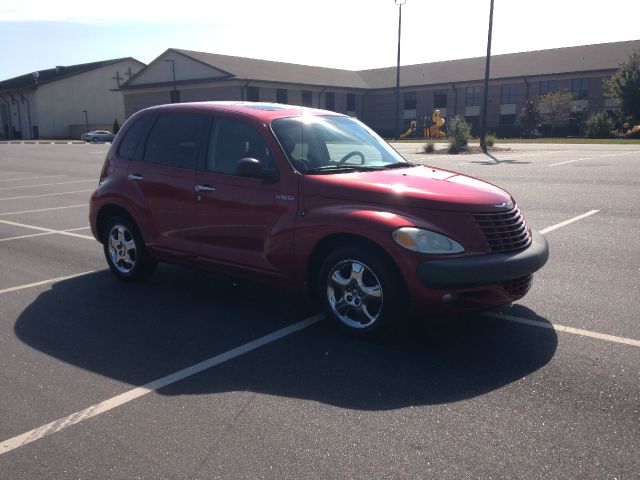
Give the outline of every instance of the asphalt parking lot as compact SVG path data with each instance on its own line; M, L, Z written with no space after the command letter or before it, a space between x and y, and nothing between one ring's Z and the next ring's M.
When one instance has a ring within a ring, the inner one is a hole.
M467 173L504 187L515 196L530 226L544 232L552 248L548 265L536 275L533 290L517 304L490 313L417 324L377 341L358 341L339 334L299 295L209 273L162 265L148 283L137 285L122 284L107 270L100 245L90 236L87 204L109 145L0 144L0 479L123 478L302 478L477 479L524 478L637 479L640 469L640 145L507 145L512 150L483 155L420 155L416 143L396 147L410 160Z

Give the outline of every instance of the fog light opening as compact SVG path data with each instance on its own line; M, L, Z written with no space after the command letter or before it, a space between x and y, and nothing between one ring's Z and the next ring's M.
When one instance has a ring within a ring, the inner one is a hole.
M442 296L442 300L444 304L453 305L459 304L462 302L462 298L460 294L458 293L448 293Z

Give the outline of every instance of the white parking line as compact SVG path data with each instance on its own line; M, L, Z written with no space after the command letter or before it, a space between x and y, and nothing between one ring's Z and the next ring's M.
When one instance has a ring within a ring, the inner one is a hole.
M50 235L57 234L57 231L52 231L50 232L44 232L32 234L18 236L5 238L0 238L0 242L3 242L15 240L36 237ZM80 228L66 229L62 232L71 232L88 229L91 227L78 227Z
M231 360L318 323L324 317L318 314L232 349L191 366L133 389L91 406L85 409L4 441L0 445L0 455L35 441L43 437L60 431L78 423L106 412L124 404L191 376Z
M75 208L88 206L88 204L79 204L77 205L66 206L58 207L54 207L39 209L23 211L11 212L0 213L0 216L4 216L22 214L29 213L42 212L56 210L66 209L71 208Z
M64 195L70 194L90 192L94 191L94 189L84 189L86 190L73 191L54 193L47 194L31 195L15 197L0 198L0 201L11 200L24 199L35 198Z
M23 285L12 287L7 288L0 290L0 295L3 294L22 290L26 289L54 283L82 276L91 274L102 270L93 270L76 274L54 278L50 279Z
M29 172L4 172L1 174L1 178L4 178L5 176L14 175L23 175L31 173Z
M574 217L570 219L557 224L546 228L540 231L540 233L544 234L552 231L572 223L580 220L587 217L599 212L599 210L592 210L584 214Z
M74 233L71 231L60 230L52 229L41 227L25 224L4 220L0 220L0 223L30 229L36 230L44 232L53 233L69 236L86 239L94 240L94 237L91 236Z
M597 339L631 346L640 347L640 340L610 335L561 325L549 322L550 323L515 316L511 315L493 312L484 312L483 315L489 317L540 328L548 329Z
M46 178L58 177L67 176L62 174L60 175L48 175L42 176L28 177L18 178L4 179L0 179L0 182L8 182L15 181L28 180Z
M631 151L633 152L627 152L615 154L604 155L588 157L570 160L562 162L552 164L548 165L549 167L561 165L581 161L595 159L612 157L623 156L632 154L636 154L640 156L639 152Z
M50 186L68 184L79 183L83 183L96 182L96 179L87 179L85 180L78 180L61 182L29 185L14 186L4 187L0 187L0 190L5 190L20 189L34 187L32 188L39 187Z

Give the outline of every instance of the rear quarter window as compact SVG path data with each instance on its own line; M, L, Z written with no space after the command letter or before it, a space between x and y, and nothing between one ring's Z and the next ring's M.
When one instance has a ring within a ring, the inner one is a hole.
M118 151L118 155L123 158L130 160L137 159L141 159L142 155L142 148L144 144L144 140L155 119L155 115L146 115L136 120L134 124L126 131L125 136L120 144Z

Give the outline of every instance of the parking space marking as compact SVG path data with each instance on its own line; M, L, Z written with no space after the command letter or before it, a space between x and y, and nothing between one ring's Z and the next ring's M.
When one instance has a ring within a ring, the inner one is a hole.
M59 177L68 176L63 174L58 174L60 175L48 175L42 176L28 177L18 178L4 179L0 179L0 182L7 182L23 180L28 180L46 178Z
M67 428L73 425L101 414L179 381L236 358L285 337L314 325L324 318L322 314L318 314L278 330L259 338L215 356L201 362L115 396L111 398L93 405L85 409L4 441L0 445L0 455Z
M552 231L567 225L585 218L599 212L601 210L592 210L584 214L574 217L570 219L557 224L546 228L540 231L540 233L545 234Z
M23 175L31 173L29 172L3 172L1 175L2 178L9 175Z
M548 329L582 336L610 342L633 346L640 347L640 340L623 337L615 336L587 330L570 327L549 322L550 323L515 316L511 315L493 312L484 312L482 315L489 317L540 328Z
M79 183L83 183L96 182L96 179L86 179L84 180L77 180L61 182L29 185L12 186L6 187L0 187L0 190L6 190L21 189L33 187L33 188L38 187L50 186L68 184Z
M0 198L0 201L11 200L23 199L36 198L52 196L56 196L63 195L79 193L92 192L95 190L93 189L86 189L84 190L62 192L46 194L32 195L14 197Z
M623 156L633 154L639 154L635 151L630 151L632 152L628 152L613 154L603 155L597 156L587 157L576 159L566 161L552 164L548 165L549 167L561 165L586 160L603 158Z
M0 238L0 242L3 242L28 238L51 235L58 233L59 232L54 231L50 232L44 232L32 234L17 236L5 238ZM80 228L66 229L62 232L72 232L81 230L90 229L90 227L78 227Z
M39 209L23 211L11 212L0 213L0 216L4 216L21 214L30 213L43 212L48 211L65 209L72 208L85 207L89 204L79 204L77 205L66 206L58 207L54 207Z
M67 280L94 273L101 271L102 270L93 270L75 274L45 280L3 289L0 290L0 295L7 293L13 292L36 287L44 285L56 283L62 281Z
M14 222L9 221L5 220L0 220L0 223L30 229L36 230L44 232L53 233L81 238L86 239L94 240L93 236L84 235L75 233L73 231L52 229Z

